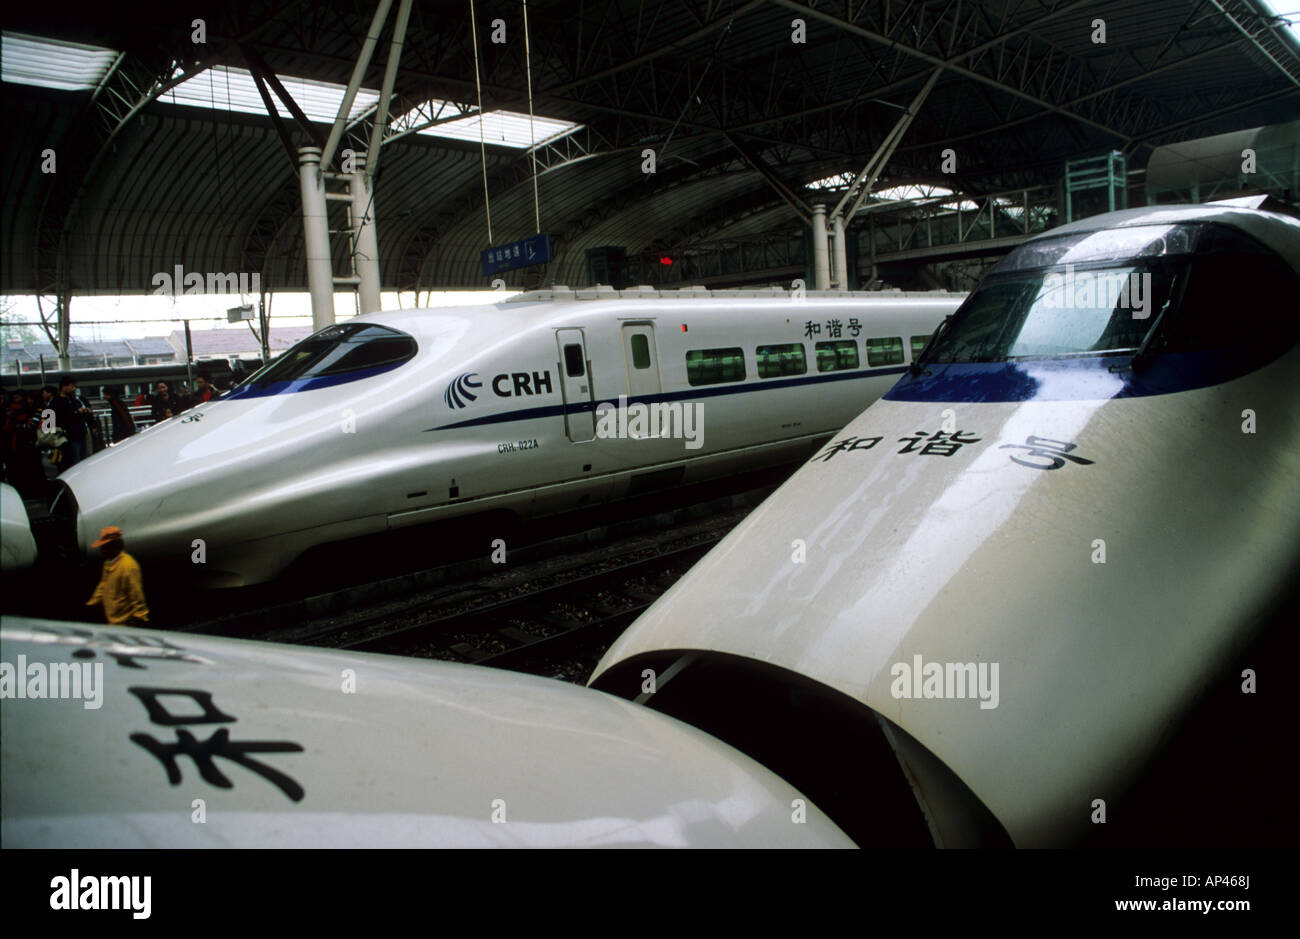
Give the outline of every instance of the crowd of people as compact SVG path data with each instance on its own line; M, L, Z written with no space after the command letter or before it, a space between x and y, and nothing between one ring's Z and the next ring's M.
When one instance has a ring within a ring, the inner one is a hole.
M157 381L152 392L139 395L128 404L118 389L105 389L104 394L110 420L111 441L85 399L79 394L75 377L61 376L57 385L47 385L38 392L16 391L10 393L4 407L0 429L0 462L3 466L2 479L15 487L24 497L33 498L44 494L47 475L42 457L43 453L56 473L60 473L101 449L135 434L138 429L130 408L148 407L154 423L173 417L220 394L207 376L200 374L192 394L183 385L177 393L171 392L166 381Z
M12 391L0 412L0 479L12 485L26 500L49 497L47 465L58 474L108 445L134 435L139 430L130 407L148 407L154 423L170 418L219 394L206 375L199 375L193 395L182 388L174 395L163 381L156 382L152 392L140 395L128 405L119 389L108 388L103 391L109 419L105 428L79 391L74 376L64 375L56 385L47 385L39 391ZM123 530L108 525L91 546L100 550L102 561L99 583L85 606L100 607L103 620L113 625L147 625L150 618L140 565L126 552Z

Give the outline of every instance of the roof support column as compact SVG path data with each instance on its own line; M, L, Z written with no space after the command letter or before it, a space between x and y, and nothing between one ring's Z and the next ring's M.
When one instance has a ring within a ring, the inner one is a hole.
M351 214L353 230L352 254L355 272L359 279L358 287L359 307L362 314L378 312L381 308L377 236L375 225L372 178L366 171L367 154L356 154L354 172L350 174Z
M379 0L376 10L351 76L348 86L339 107L335 121L325 145L321 162L324 168L329 168L344 133L352 106L364 75L369 66L372 55L389 12L392 0Z
M325 182L320 166L321 150L317 147L308 146L299 148L299 170L305 242L306 272L312 307L313 329L318 330L335 323L333 297L333 270L330 250Z
M831 227L833 253L832 254L832 273L835 289L841 291L849 291L847 257L846 234L844 219L837 215L833 220Z
M56 350L60 370L67 371L71 369L70 352L70 314L71 292L65 289L58 294L56 299L57 333L57 346Z
M412 0L401 0L390 44L383 83L371 135L368 153L370 162L367 177L372 180L377 171L384 131L389 119L389 109L412 4Z
M828 290L830 281L829 250L825 204L819 203L812 206L811 230L812 228L813 258L812 272L813 276L813 290Z

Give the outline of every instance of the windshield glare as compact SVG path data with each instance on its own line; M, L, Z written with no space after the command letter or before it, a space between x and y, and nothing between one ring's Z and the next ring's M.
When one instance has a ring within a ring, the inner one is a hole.
M1140 226L1080 233L1028 242L1004 258L958 311L927 357L928 362L992 362L1010 359L1094 355L1137 351L1178 290L1206 227L1200 223Z
M990 362L1018 358L1071 356L1136 350L1167 304L1184 265L1168 261L1134 262L1077 269L1072 265L990 276L955 316L952 327L939 338L929 360L949 362Z

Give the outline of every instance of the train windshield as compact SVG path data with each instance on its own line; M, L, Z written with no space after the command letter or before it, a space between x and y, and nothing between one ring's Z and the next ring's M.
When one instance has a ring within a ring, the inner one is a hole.
M1010 359L1094 355L1136 350L1177 293L1200 225L1164 225L1086 233L1032 242L1005 257L959 310L925 358L932 362L996 362Z
M1105 230L1037 240L1019 248L1003 259L940 331L923 357L924 362L964 363L1216 348L1232 342L1230 321L1247 305L1260 328L1254 339L1288 345L1294 342L1299 319L1292 314L1300 280L1282 258L1234 228L1206 223L1184 223Z
M297 344L246 380L245 385L263 385L271 383L340 375L379 367L399 364L413 357L418 347L411 336L391 328L367 323L348 323L327 327Z

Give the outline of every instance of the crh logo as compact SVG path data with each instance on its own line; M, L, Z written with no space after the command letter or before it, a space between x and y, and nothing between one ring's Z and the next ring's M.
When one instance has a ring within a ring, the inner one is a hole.
M482 383L476 380L478 373L464 373L453 380L448 386L444 393L444 400L449 408L454 409L467 407L469 402L476 400L477 395L468 389L482 388Z
M535 371L530 374L526 372L504 373L495 376L492 382L492 390L497 396L506 397L528 395L539 395L552 393L551 377L548 370L539 373Z

